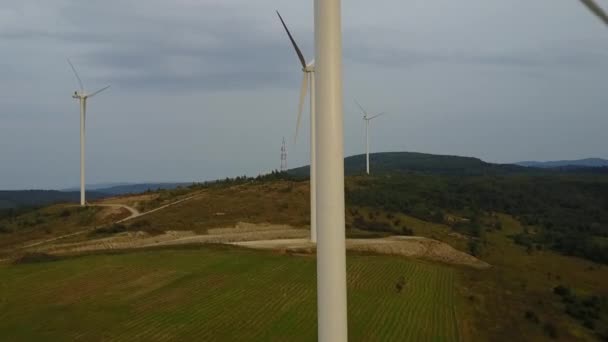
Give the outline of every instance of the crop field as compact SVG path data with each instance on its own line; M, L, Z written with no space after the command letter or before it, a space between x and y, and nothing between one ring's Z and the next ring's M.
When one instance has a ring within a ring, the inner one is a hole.
M309 256L294 256L224 247L208 247L161 249L81 256L56 261L0 266L0 334L3 340L14 341L42 340L47 341L81 340L158 341L183 340L212 341L312 341L316 339L316 260ZM466 302L459 294L460 269L439 264L388 256L348 255L349 338L353 341L453 341L472 340L466 325ZM402 291L397 291L397 283L401 284Z

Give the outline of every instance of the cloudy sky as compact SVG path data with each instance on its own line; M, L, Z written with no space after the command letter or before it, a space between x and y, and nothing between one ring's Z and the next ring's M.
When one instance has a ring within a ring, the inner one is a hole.
M111 84L111 89L89 101L87 124L87 182L195 181L246 174L252 175L278 168L281 139L287 137L290 167L308 163L307 134L301 134L297 144L293 143L300 77L299 64L273 10L279 9L309 59L314 58L312 1L246 0L133 0L80 1L63 0L8 0L0 2L0 189L62 188L79 184L79 108L71 95L78 85L65 59L71 57L89 91ZM356 98L370 111L384 111L391 114L372 122L373 151L412 151L473 156L492 162L600 157L608 158L606 131L608 126L608 30L575 0L374 0L343 0L345 108L345 154L350 155L363 152L363 122L352 100ZM301 128L308 133L308 119ZM599 0L607 8L608 0Z

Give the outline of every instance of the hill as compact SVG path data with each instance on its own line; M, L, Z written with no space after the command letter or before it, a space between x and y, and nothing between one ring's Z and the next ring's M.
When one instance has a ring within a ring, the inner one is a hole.
M76 335L95 340L104 336L113 340L206 339L217 336L229 340L285 340L286 329L305 340L314 340L314 256L304 252L261 252L222 247L196 246L117 251L110 242L142 237L158 240L169 234L191 240L190 232L206 236L240 222L273 222L306 229L308 217L307 181L282 181L277 174L267 179L237 179L139 195L107 199L103 203L124 202L145 211L160 205L159 200L195 197L180 204L124 223L65 238L31 250L45 253L66 244L97 243L110 248L103 253L73 258L44 254L29 256L15 266L0 266L0 277L6 280L4 308L0 314L0 333L13 339L37 339L60 340ZM602 203L603 186L593 176L555 175L540 183L537 176L455 177L419 174L347 178L347 236L371 237L392 234L410 234L442 241L462 251L471 251L493 266L487 270L470 269L424 260L353 253L348 253L350 339L366 341L376 336L388 340L456 340L465 341L510 340L526 336L529 341L549 340L553 334L566 341L591 341L607 332L604 301L607 295L608 269L583 259L555 253L551 245L520 245L514 238L541 232L518 207L545 215L553 225L561 221L550 212L566 204L572 217L584 217L588 214L575 209L587 201ZM22 234L39 239L78 231L79 221L85 227L97 227L108 214L95 207L65 210L56 205L1 222L5 227L2 240L23 241ZM571 203L557 203L563 190L572 193ZM525 198L547 204L547 209L520 201ZM101 307L105 310L98 315L80 315ZM18 280L23 271L31 275L26 284ZM569 294L566 301L554 293L555 289ZM515 216L495 213L492 208L512 212ZM29 330L17 329L29 321ZM255 324L249 324L247 317L256 317ZM601 211L598 222L606 222ZM20 264L40 260L41 264ZM47 318L62 316L70 320ZM556 188L556 181L566 187ZM21 304L28 297L30 305Z
M68 202L73 203L78 203L80 196L80 192L67 192L52 190L31 190L1 191L0 189L0 209L5 209L25 207L33 207L44 206L56 203ZM106 194L94 191L87 191L87 199L93 200L109 196Z
M370 167L374 174L378 174L412 172L417 172L446 175L476 175L493 174L528 173L532 171L524 167L511 164L495 164L485 162L477 158L445 155L438 155L410 152L383 152L370 154ZM365 173L366 165L365 154L346 157L344 161L346 175L356 175ZM309 176L309 166L299 167L288 171L291 174L295 176Z
M97 203L125 203L147 214L124 223L98 228L111 215L122 217L129 213L101 211L103 207L41 209L0 221L0 258L14 254L8 240L23 243L68 234L65 238L26 250L39 253L19 260L19 264L0 266L0 277L6 281L4 300L0 300L0 333L16 340L27 338L57 340L79 335L94 340L106 336L113 340L207 339L211 336L231 340L286 340L284 326L298 339L314 340L314 305L314 254L305 250L262 252L204 245L202 240L218 243L214 236L221 231L234 242L239 234L254 234L248 223L261 225L263 241L273 232L267 224L286 225L305 233L309 224L307 180L276 172L255 178L243 177L132 196L105 199ZM608 337L608 205L608 178L604 175L542 171L460 176L415 172L346 177L346 233L350 240L391 235L412 235L432 239L476 256L493 267L480 270L433 261L384 256L369 252L347 254L351 340L426 340L494 341L511 340L542 341L546 340L593 341ZM196 245L134 250L126 246L132 239L161 242L167 238ZM86 249L70 248L93 244L104 248L99 252L66 260L59 251L81 255ZM160 211L164 203L189 199ZM17 278L25 272L31 276L25 283ZM441 280L422 280L434 274ZM99 312L99 315L78 315L83 312ZM89 227L83 235L70 234ZM40 264L21 264L31 261L44 261ZM68 316L69 320L47 318ZM246 317L256 317L253 325ZM20 304L28 297L30 305ZM25 251L17 245L17 254Z
M521 166L537 168L595 168L608 167L608 160L603 159L599 158L586 158L588 159L571 160L549 161L542 162L534 161L526 161L514 163Z

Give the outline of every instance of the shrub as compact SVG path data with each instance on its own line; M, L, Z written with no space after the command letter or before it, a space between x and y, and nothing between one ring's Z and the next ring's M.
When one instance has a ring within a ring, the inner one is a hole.
M15 265L16 264L38 263L55 261L59 259L57 256L50 255L45 253L26 253L14 261Z
M585 318L587 319L584 319L583 324L585 327L591 330L593 330L595 329L595 325L594 321L589 318Z
M147 226L151 225L150 224L150 222L148 220L144 219L142 220L140 220L136 221L129 226L132 228L139 228Z
M109 235L123 232L127 231L127 229L124 225L120 224L112 224L112 225L95 229L92 233L92 235Z
M406 282L405 277L401 276L397 282L396 285L396 289L398 293L401 293L404 288L405 288L406 284Z
M401 227L401 235L408 236L412 236L414 235L414 231L406 226L405 225Z
M482 246L478 239L470 239L468 243L469 252L471 255L476 256L476 257L480 255L482 251Z
M533 311L527 310L525 313L525 318L530 321L536 324L538 324L540 321L538 317Z
M11 233L11 230L7 227L3 225L0 225L0 234L6 234Z
M562 285L557 285L553 290L554 293L562 297L567 297L572 295L572 293L570 289L569 288Z
M558 335L555 325L550 322L548 322L544 324L543 329L546 335L553 339L557 339Z
M67 209L62 210L59 214L59 217L64 218L66 218L70 216L71 215L71 211Z

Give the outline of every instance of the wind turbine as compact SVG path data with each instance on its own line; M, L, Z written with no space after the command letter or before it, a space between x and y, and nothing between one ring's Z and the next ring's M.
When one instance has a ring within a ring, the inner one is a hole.
M342 50L341 0L314 0L315 40L315 86L317 91L315 109L318 114L316 118L316 145L320 148L316 151L317 201L317 287L318 341L323 342L344 342L348 341L345 230L344 136L343 127Z
M85 91L83 83L71 61L68 58L67 60L78 82L80 89L74 92L72 97L79 100L80 104L80 162L80 206L86 206L85 191L85 132L86 110L87 99L91 98L96 95L109 88L109 85L94 92L89 94Z
M343 152L344 137L343 132L342 53L341 0L314 0L316 68L318 73L315 82L318 93L316 101L316 109L319 113L316 123L316 137L319 148L317 155L318 197L317 219L318 225L317 262L317 297L318 319L318 340L322 342L344 342L348 341L345 245L344 165ZM593 3L589 0L580 0L587 4Z
M608 14L593 0L580 0L585 6L601 20L607 25L608 25Z
M369 115L365 109L355 100L355 102L362 112L363 115L364 113L363 119L365 122L365 126L366 148L366 172L369 176L370 172L369 151L369 127L370 121L380 116L385 114L386 113L381 113L371 116L369 116Z
M315 112L315 95L314 60L307 63L301 51L279 12L276 12L294 48L302 67L303 77L302 81L298 111L296 130L294 141L297 140L303 107L304 100L309 89L310 93L310 207L311 215L310 219L311 233L310 240L315 244L317 240L316 213L316 202L317 198L316 191L316 155Z

